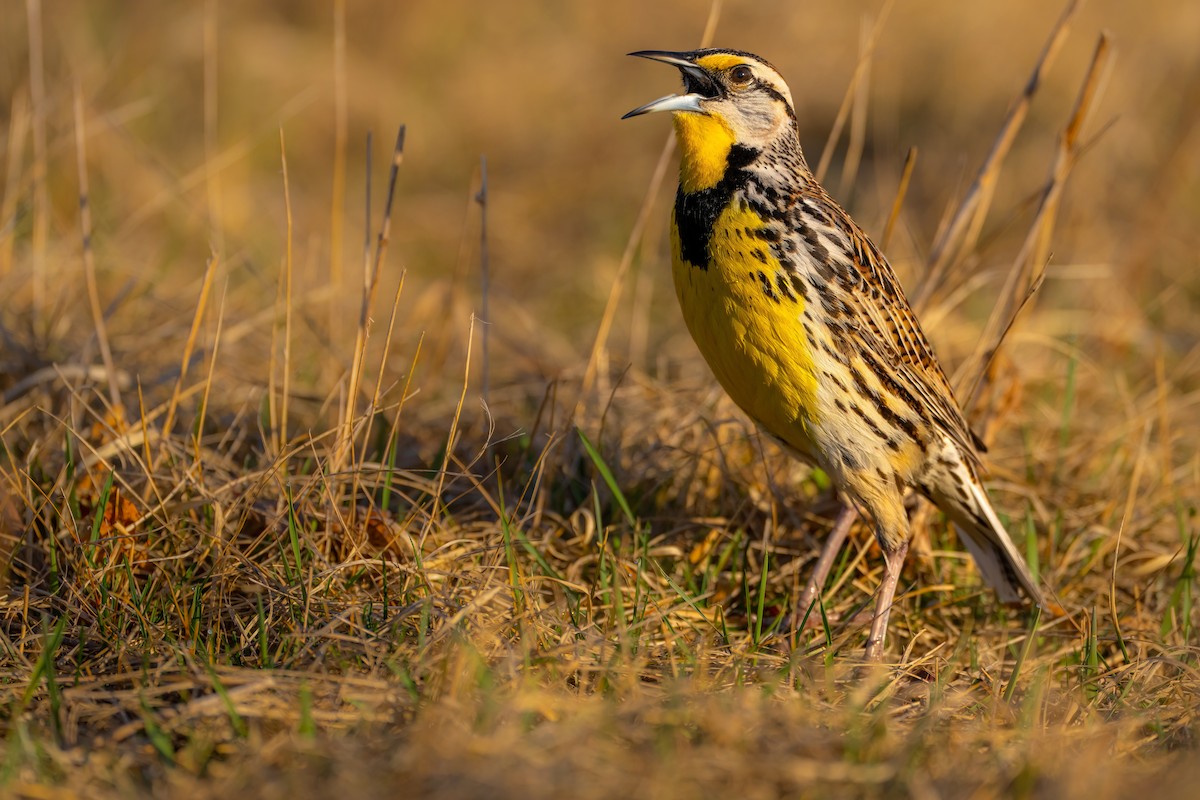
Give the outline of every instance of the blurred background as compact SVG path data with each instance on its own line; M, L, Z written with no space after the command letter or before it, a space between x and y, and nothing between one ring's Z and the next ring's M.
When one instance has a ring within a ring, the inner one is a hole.
M391 144L400 123L408 128L377 312L385 315L402 270L407 270L394 350L402 371L422 334L429 377L452 367L457 385L471 311L480 311L480 159L486 157L492 371L497 381L577 369L590 347L622 253L670 127L665 116L620 121L624 111L678 88L674 70L625 56L631 50L695 48L711 11L709 2L402 2L71 0L7 1L0 30L0 187L5 191L0 233L0 282L11 313L37 302L44 311L22 324L34 339L85 340L91 328L79 291L78 176L73 104L77 86L84 112L95 256L115 352L144 352L146 343L183 339L210 253L221 255L217 285L227 319L247 322L227 357L247 368L270 348L271 308L288 244L280 133L286 146L301 351L336 354L297 365L298 380L315 386L343 372L359 302L365 217L366 136L373 132L373 230L378 230ZM1040 89L1003 173L975 266L984 276L960 302L968 320L983 316L1023 235L1100 32L1109 31L1117 56L1085 138L1090 142L1068 185L1045 290L1025 337L1092 342L1099 358L1157 341L1179 359L1193 353L1200 242L1200 3L1093 0L1084 6ZM919 282L932 239L993 142L1007 109L1025 83L1064 3L904 0L891 6L866 76L861 166L843 176L844 135L825 183L875 238L884 226L909 148L920 152L889 256L907 287ZM713 43L760 53L791 82L809 161L816 165L882 3L815 0L801 3L725 0ZM655 374L703 374L673 305L664 235L674 182L667 180L625 286L610 342L615 369L629 363ZM43 94L47 229L37 232L36 106ZM950 361L969 341L979 322L943 321L931 333ZM31 73L31 31L39 8L42 75ZM261 382L260 370L232 370L230 381ZM158 348L169 363L178 350Z

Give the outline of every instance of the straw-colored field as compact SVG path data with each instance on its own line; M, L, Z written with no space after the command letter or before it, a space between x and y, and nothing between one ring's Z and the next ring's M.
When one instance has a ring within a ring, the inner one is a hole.
M1037 2L628 2L201 2L9 0L0 40L0 794L26 797L976 797L1192 797L1200 775L1197 577L1200 525L1200 3L1092 0L1060 23L1065 7ZM674 162L656 179L670 125L661 117L619 121L625 111L677 88L675 72L623 53L698 46L708 26L714 43L762 53L790 80L808 158L833 193L887 252L964 398L1026 287L1044 278L989 363L969 413L990 444L988 484L1001 515L1069 617L1050 620L998 605L941 517L914 503L915 547L904 572L883 668L858 669L881 557L868 527L859 525L824 592L825 619L787 648L780 627L839 506L826 478L779 452L720 394L684 329L670 285L666 235ZM403 156L389 186L394 139L405 124Z

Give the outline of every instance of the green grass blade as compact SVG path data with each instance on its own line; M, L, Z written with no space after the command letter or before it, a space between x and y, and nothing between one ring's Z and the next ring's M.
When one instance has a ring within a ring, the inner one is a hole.
M638 526L637 520L631 508L608 465L593 444L582 430L576 429L579 437L589 457L599 472L602 478L614 497L630 525L635 528Z

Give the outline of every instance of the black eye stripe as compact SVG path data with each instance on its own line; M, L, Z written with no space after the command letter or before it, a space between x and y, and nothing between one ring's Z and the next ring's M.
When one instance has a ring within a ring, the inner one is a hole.
M784 95L772 86L761 81L756 81L755 88L760 89L769 96L783 104L789 115L794 119L795 115L790 103Z
M739 87L743 90L760 91L783 105L789 117L795 120L795 112L785 95L768 82L758 76L751 70L749 82ZM732 73L736 70L749 65L738 65L729 70L726 84L735 83Z

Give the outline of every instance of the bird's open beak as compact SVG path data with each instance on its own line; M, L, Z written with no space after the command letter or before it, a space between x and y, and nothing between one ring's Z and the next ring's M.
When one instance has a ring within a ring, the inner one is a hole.
M701 100L716 98L720 93L721 87L708 72L693 62L694 53L646 50L628 54L673 65L679 69L683 76L685 93L680 95L670 95L656 100L634 109L623 116L624 119L652 112L667 111L701 112Z

